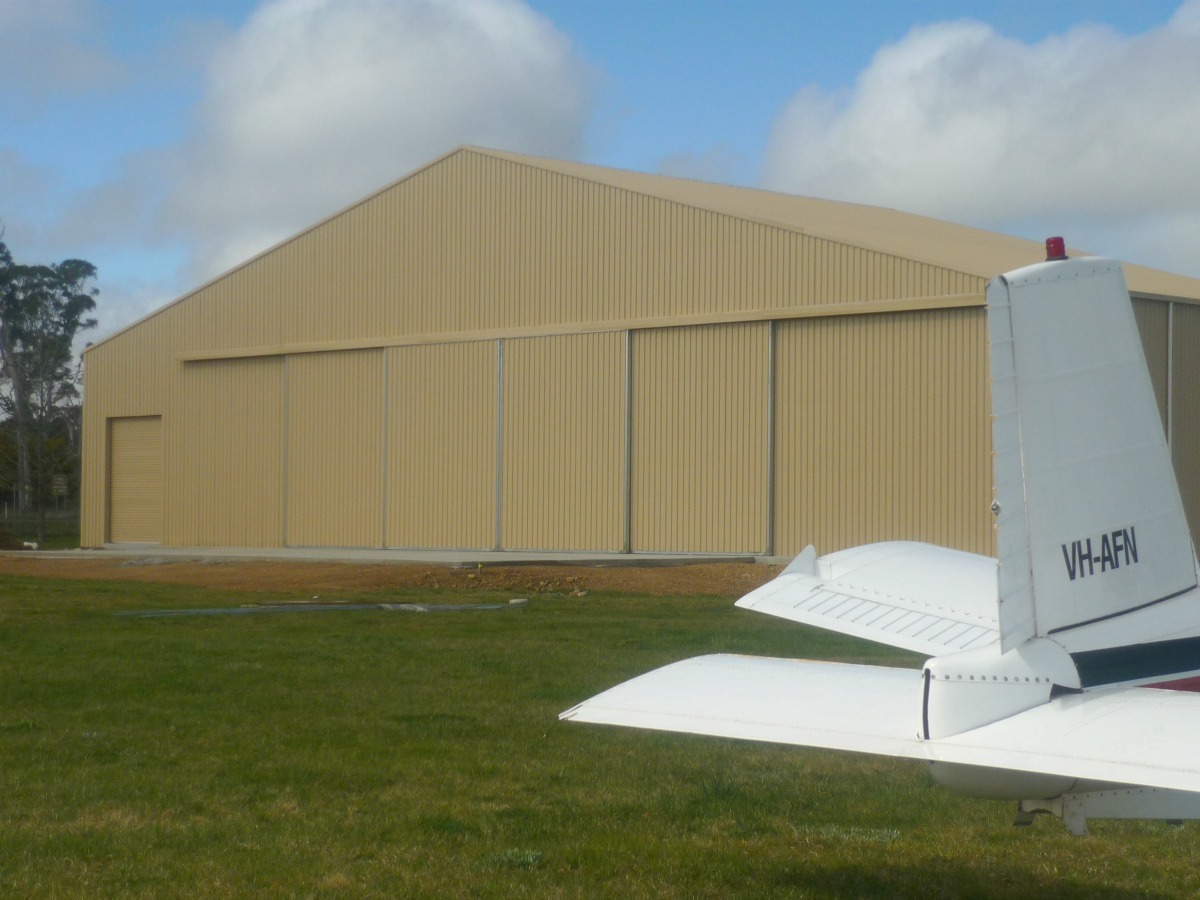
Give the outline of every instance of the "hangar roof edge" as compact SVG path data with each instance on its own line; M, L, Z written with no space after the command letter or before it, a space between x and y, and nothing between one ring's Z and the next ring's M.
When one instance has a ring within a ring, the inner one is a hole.
M457 155L471 153L520 164L806 234L852 246L901 257L984 278L1040 260L1044 251L1041 241L1021 238L893 209L746 187L553 159L463 144L437 157L200 284L170 302L85 348L85 354L164 312L220 280L379 195ZM1130 291L1139 296L1200 302L1200 279L1130 264L1123 264ZM1072 248L1071 255L1089 255L1084 251Z
M728 214L788 228L843 243L907 258L989 279L999 274L1043 259L1043 241L1018 237L890 208L675 177L544 158L477 147L463 147L469 151L518 162ZM1123 262L1131 293L1148 296L1200 300L1200 279ZM1071 255L1091 255L1086 250L1071 248Z

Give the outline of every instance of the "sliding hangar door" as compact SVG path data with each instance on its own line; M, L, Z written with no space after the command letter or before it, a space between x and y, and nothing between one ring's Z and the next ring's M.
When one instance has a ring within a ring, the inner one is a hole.
M652 328L186 362L173 406L182 414L166 417L164 510L159 539L170 545L527 549L789 554L813 539L833 546L915 532L932 541L988 550L986 421L979 411L984 389L979 309Z
M184 546L477 548L792 554L809 542L835 548L902 535L983 552L991 551L990 480L983 309L963 309L616 331L185 363L175 404L185 415L161 416L116 417L109 421L110 541L155 541ZM1194 519L1199 495L1193 462L1200 454L1193 338L1200 333L1200 308L1139 300L1135 304L1162 417L1169 429L1185 500Z

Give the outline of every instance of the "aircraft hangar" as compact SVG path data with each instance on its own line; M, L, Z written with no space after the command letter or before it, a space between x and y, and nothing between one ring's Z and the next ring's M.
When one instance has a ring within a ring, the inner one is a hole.
M875 540L910 539L993 553L984 289L990 276L1043 259L1042 244L890 210L463 147L455 150L178 299L85 351L82 541L85 546L147 542L173 546L506 549L790 555L812 542L822 553ZM1127 265L1126 274L1194 534L1200 532L1200 280Z

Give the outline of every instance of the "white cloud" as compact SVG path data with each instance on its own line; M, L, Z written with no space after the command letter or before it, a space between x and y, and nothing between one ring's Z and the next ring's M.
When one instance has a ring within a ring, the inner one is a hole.
M112 86L125 78L124 68L115 58L97 47L94 36L98 18L93 3L88 0L0 0L0 98L31 111L52 95L60 92L91 91Z
M81 350L88 343L102 340L156 311L177 297L181 292L179 285L169 279L151 280L130 276L105 279L101 271L99 287L101 292L97 302L98 327L79 336L77 350Z
M48 261L60 248L55 239L55 233L60 226L60 214L64 196L68 192L59 172L32 159L16 148L0 145L0 237L8 246L18 261L29 263Z
M469 143L560 157L578 156L590 111L587 74L565 38L547 21L516 0L277 0L263 5L242 28L219 48L210 66L206 94L195 116L193 135L174 157L176 185L161 216L164 227L196 241L195 276L208 277L460 144Z
M1075 245L1200 276L1194 237L1200 233L1200 178L1195 177L1200 151L1200 0L1191 0L1163 27L1134 38L1088 24L1028 46L1000 35L987 25L967 20L916 28L902 40L879 51L850 93L838 97L811 87L798 92L777 118L766 155L764 185L776 189L893 207L1001 230L1065 222L1082 230L1066 235Z

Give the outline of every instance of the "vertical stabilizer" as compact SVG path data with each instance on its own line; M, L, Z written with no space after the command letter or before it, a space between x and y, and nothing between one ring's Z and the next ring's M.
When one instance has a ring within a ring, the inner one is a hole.
M1036 635L1036 627L1026 501L1022 464L1021 424L1018 412L1017 380L1012 321L1008 282L1001 276L989 283L987 293L987 314L991 384L994 498L993 509L996 516L998 552L998 615L1001 649L1007 651Z
M1196 566L1190 537L1120 263L1109 260L1087 258L1038 264L995 278L987 291L992 383L994 464L999 556L999 616L1002 646L1007 649L1035 635L1043 636L1115 616L1174 597L1196 585Z

